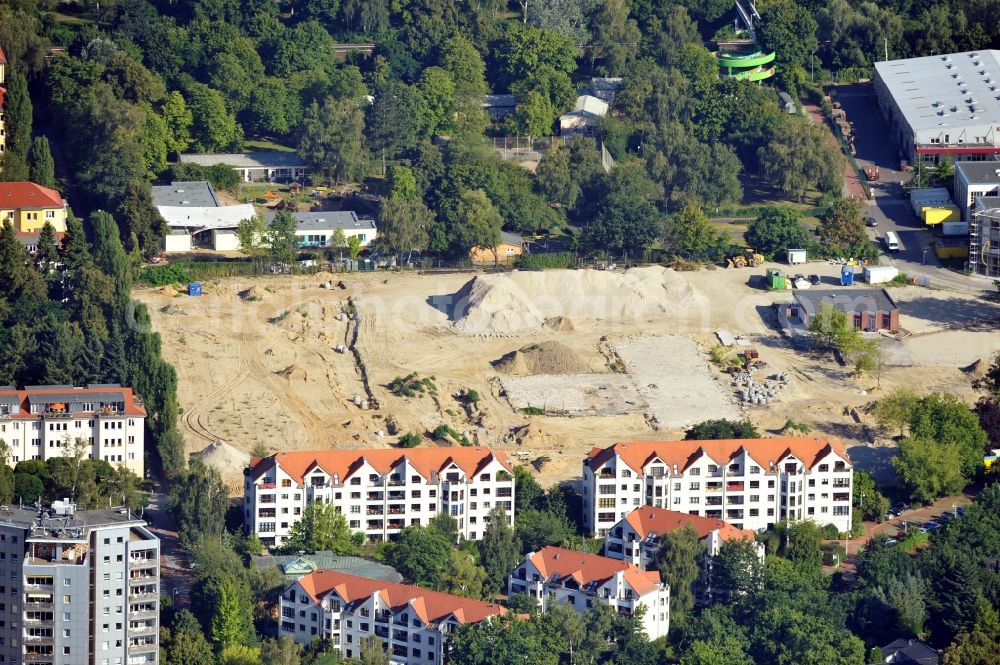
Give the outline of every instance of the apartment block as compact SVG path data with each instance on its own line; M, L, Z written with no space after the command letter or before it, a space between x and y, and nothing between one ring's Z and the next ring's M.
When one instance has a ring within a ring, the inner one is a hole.
M717 556L723 542L745 540L753 544L759 558L763 563L765 552L764 544L756 541L754 531L737 528L720 519L698 516L651 506L644 506L633 510L609 530L605 540L605 556L634 564L645 570L655 569L657 562L656 558L663 537L672 532L690 526L705 545L705 554L709 557Z
M738 529L764 530L778 522L810 519L821 525L834 524L842 533L851 529L853 466L842 444L824 438L802 437L777 437L766 439L620 442L606 448L594 448L583 462L583 500L584 522L588 531L602 537L638 506L653 506L726 521Z
M659 571L645 571L633 564L584 552L556 547L546 547L528 555L524 562L510 575L508 582L508 594L526 594L535 599L542 613L555 604L566 604L577 612L586 613L598 604L606 605L623 615L631 616L642 608L646 609L641 620L648 639L655 639L666 635L669 628L670 588L660 580Z
M159 540L146 527L145 522L130 515L125 509L78 511L69 501L56 501L48 510L0 506L0 637L0 662L12 665L142 665L158 663L159 607Z
M0 439L10 448L9 457L5 462L12 465L24 460L40 460L73 455L76 441L83 440L88 458L124 465L140 477L144 477L144 423L146 412L142 400L129 388L114 384L90 384L86 388L64 385L28 386L20 391L12 386L0 387Z
M494 507L503 507L512 526L514 515L514 490L513 467L504 453L481 447L455 447L451 448L381 449L280 452L265 458L254 458L245 472L244 519L247 530L258 535L264 545L271 547L282 545L309 502L319 501L336 506L344 515L353 531L364 533L369 540L393 539L404 527L426 524L439 513L447 513L456 519L461 538L479 540L486 528L489 514Z
M359 658L361 640L373 634L383 641L392 665L432 665L442 663L448 635L461 625L477 623L506 613L507 609L495 604L428 590L421 587L356 576L326 569L320 569L298 579L281 595L279 635L292 637L299 644L308 645L318 638L328 640L343 658Z

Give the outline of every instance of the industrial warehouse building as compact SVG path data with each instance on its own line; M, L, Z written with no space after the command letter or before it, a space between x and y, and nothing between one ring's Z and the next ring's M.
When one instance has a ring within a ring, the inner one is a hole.
M1000 50L981 50L976 51L881 62L876 63L874 85L879 104L889 123L892 136L899 144L902 158L914 164L918 158L936 164L946 154L956 161L986 161L1000 159Z

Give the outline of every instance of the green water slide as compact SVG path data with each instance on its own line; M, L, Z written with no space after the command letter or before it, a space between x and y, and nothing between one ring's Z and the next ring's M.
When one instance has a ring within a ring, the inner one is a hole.
M774 73L774 67L769 65L775 60L775 52L766 53L758 51L753 53L747 54L717 53L717 58L723 75L728 77L753 81L758 81L772 77Z

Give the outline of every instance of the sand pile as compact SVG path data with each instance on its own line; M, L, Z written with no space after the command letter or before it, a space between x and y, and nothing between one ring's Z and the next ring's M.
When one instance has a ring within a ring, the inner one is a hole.
M477 276L464 285L453 297L451 315L456 329L475 334L510 333L540 329L549 321L559 318L574 320L593 320L630 322L670 315L682 317L692 309L699 309L705 305L704 298L683 278L671 270L657 266L630 269L623 273L589 270L560 270L520 272Z
M229 474L242 473L243 469L249 464L250 455L222 441L216 441L197 453L190 454L192 459L198 459L208 466L215 468L222 474Z
M293 381L308 381L308 373L296 364L293 364L275 373L285 378L290 382Z
M160 289L160 293L161 293L165 296L171 297L175 297L178 295L178 291L174 287L170 285L166 285Z
M549 317L544 322L544 326L555 331L565 332L574 331L574 326L572 322L569 318L562 316Z
M537 344L533 344L507 354L492 363L495 369L500 372L513 375L560 374L582 374L592 372L591 367L570 348L560 342L548 341Z
M265 301L269 299L271 294L262 288L256 285L238 293L241 299L249 301Z

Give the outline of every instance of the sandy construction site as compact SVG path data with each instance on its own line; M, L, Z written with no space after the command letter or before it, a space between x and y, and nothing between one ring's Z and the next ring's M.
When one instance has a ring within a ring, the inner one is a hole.
M533 463L544 483L576 477L585 452L616 440L681 436L685 427L709 418L747 418L773 432L790 418L852 443L870 442L876 435L858 412L878 395L871 377L855 378L849 369L797 349L781 336L772 321L773 303L790 301L791 293L771 293L748 285L748 278L763 270L707 270L683 274L653 266L624 272L580 271L519 272L493 275L360 273L344 276L342 289L333 275L225 280L205 284L202 297L189 297L168 289L137 291L137 297L148 305L167 360L177 368L182 426L189 450L220 468L238 492L242 467L253 451L392 446L402 433L423 434L426 445L458 445L454 436L435 441L431 433L442 425L472 442L502 447L524 463ZM968 377L959 368L969 356L983 357L1000 344L992 328L946 329L929 317L912 319L913 341L891 342L900 366L888 368L881 378L881 391L899 384L972 396ZM777 399L765 406L741 406L728 376L708 360L721 328L755 346L767 364L766 372L786 372L792 379ZM954 302L936 302L924 288L910 295L898 293L905 313L907 298L931 311ZM389 383L415 373L412 382L427 379L407 396L392 393ZM923 360L934 340L948 352ZM462 395L471 390L480 396L474 405Z

